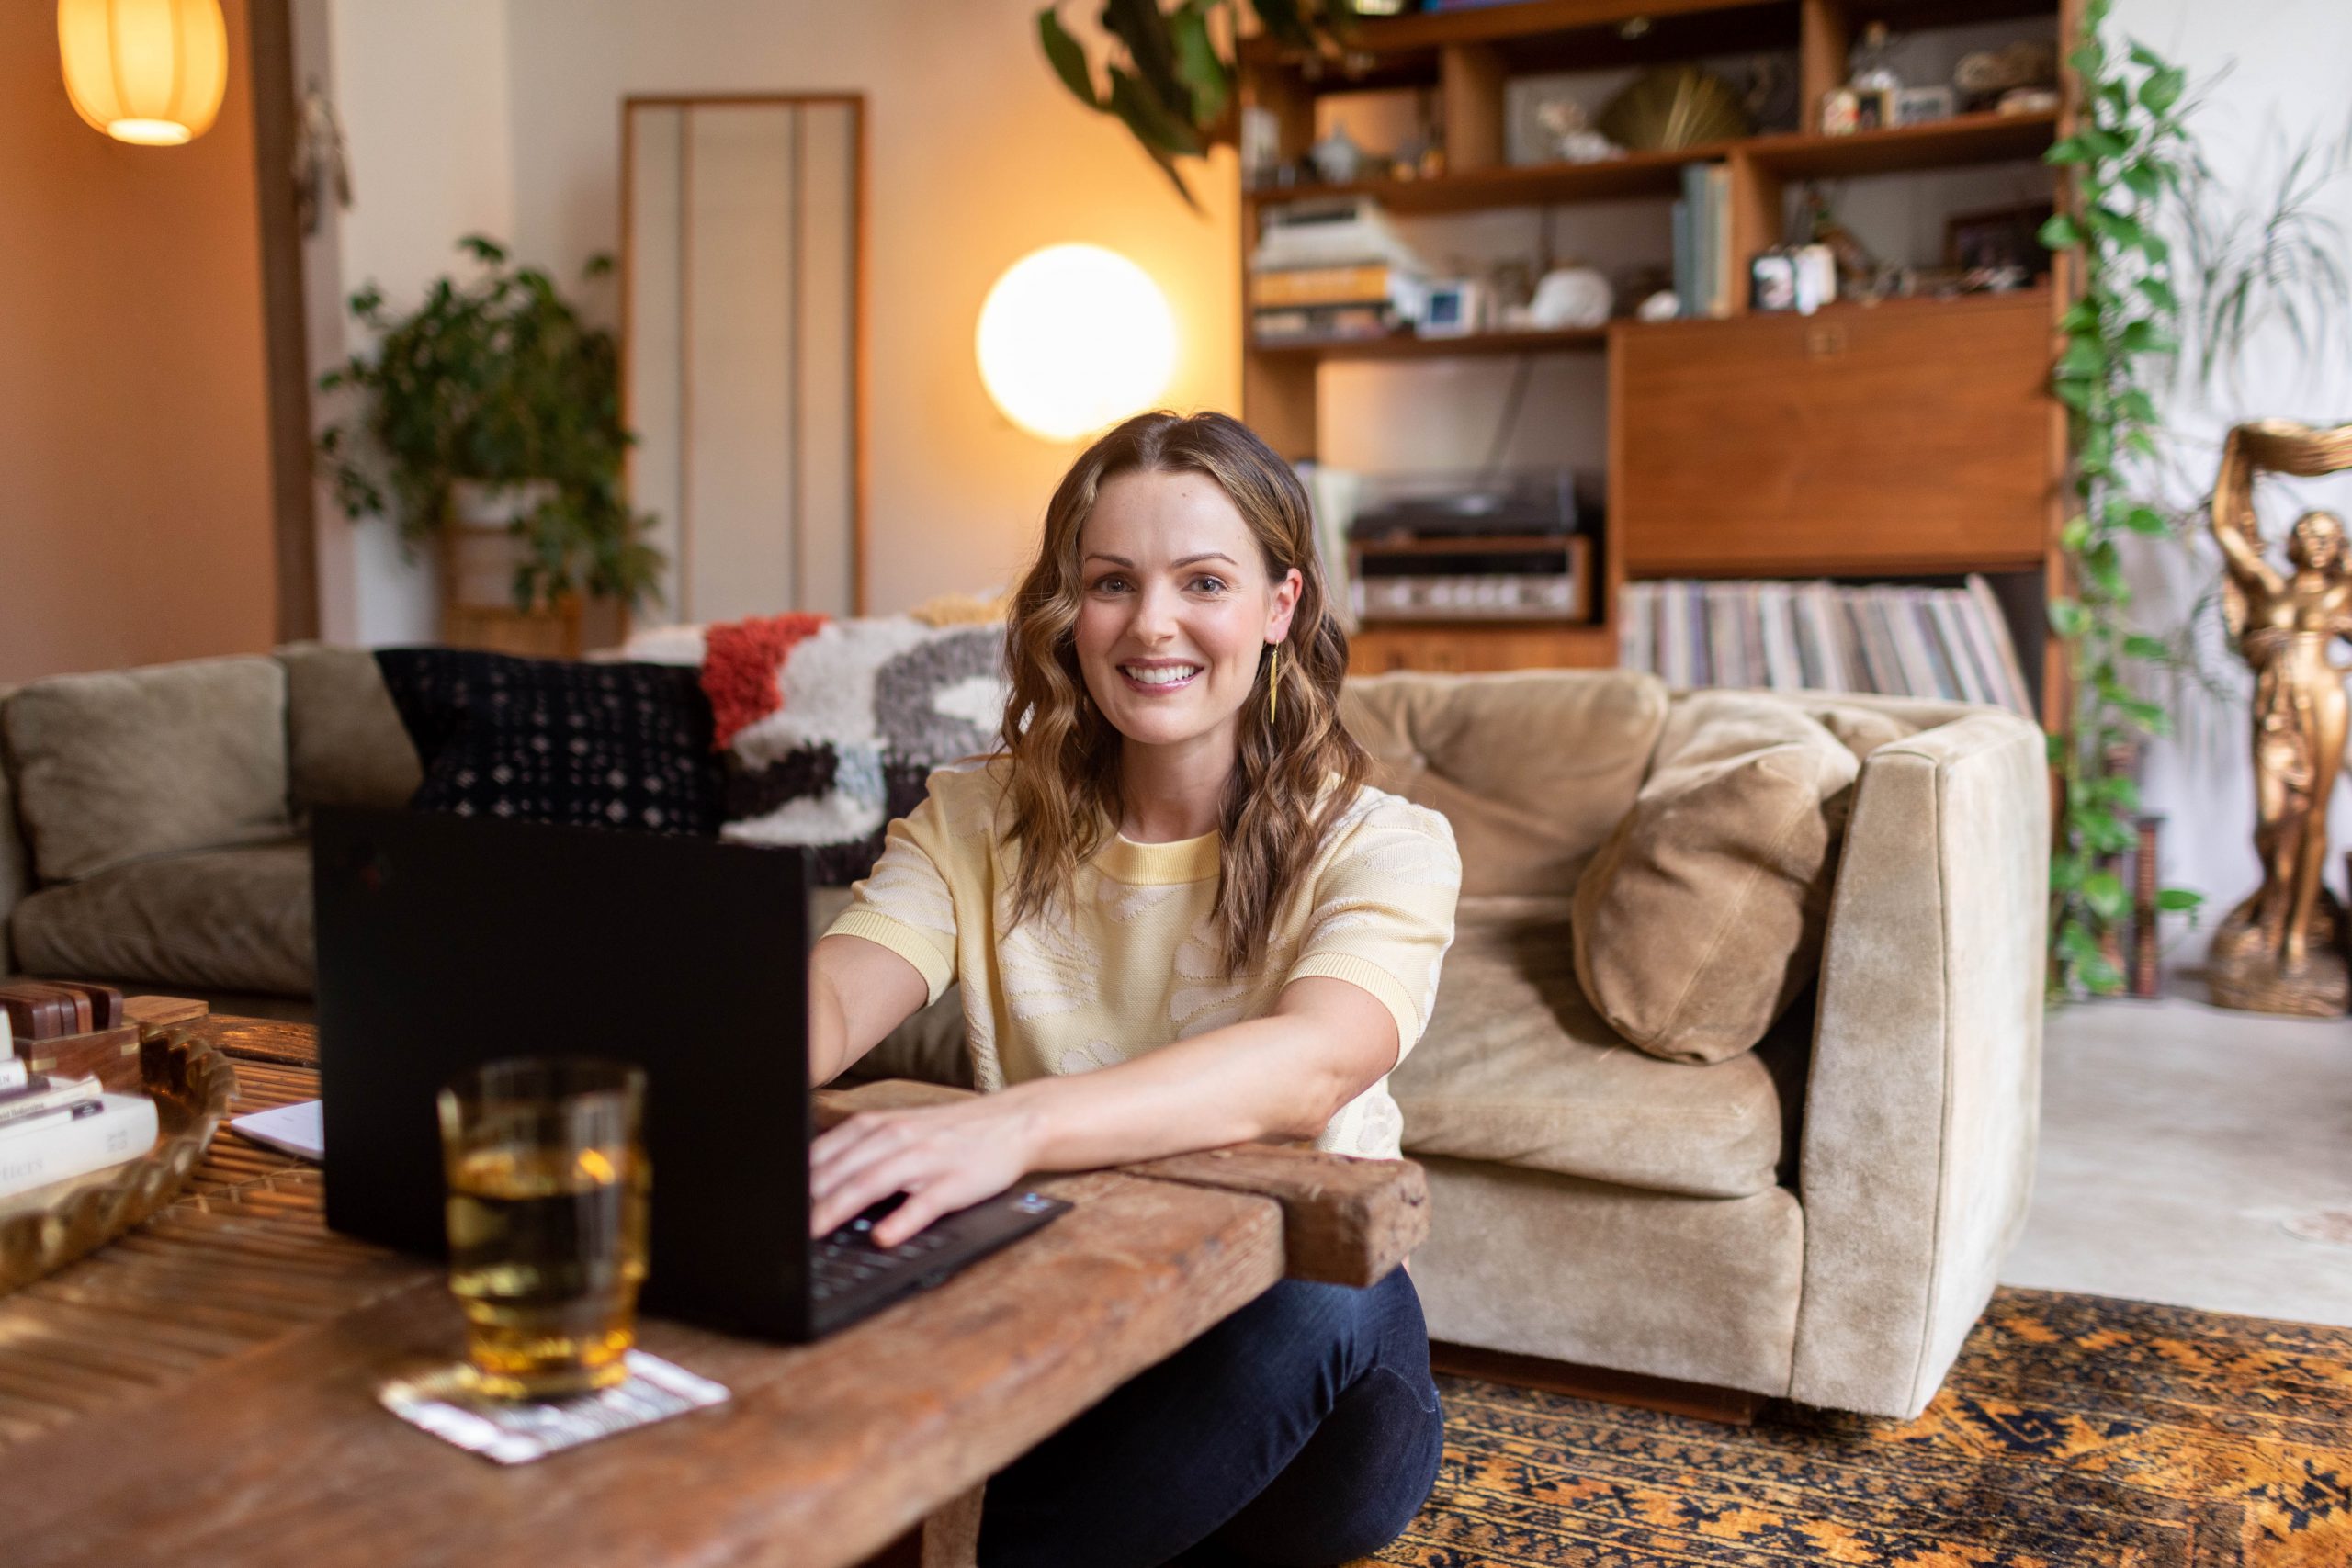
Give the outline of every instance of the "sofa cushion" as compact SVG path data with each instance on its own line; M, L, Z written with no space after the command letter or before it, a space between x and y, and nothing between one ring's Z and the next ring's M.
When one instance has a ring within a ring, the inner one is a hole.
M1839 836L1860 764L1855 753L1819 722L1791 705L1754 694L1701 692L1677 697L1659 739L1655 763L1630 812L1586 868L1575 896L1577 975L1600 1014L1631 1043L1660 1058L1681 1063L1718 1063L1752 1048L1817 971Z
M1466 677L1402 672L1348 680L1340 703L1343 723L1374 758L1371 784L1441 812L1452 825L1463 861L1462 895L1568 895L1595 849L1632 806L1667 712L1666 688L1655 676L1634 671L1534 671Z
M239 657L47 679L26 686L1 709L17 774L17 806L40 882L72 882L145 856L224 847L283 837L290 831L283 671L267 657Z
M692 669L637 663L532 660L479 651L429 648L377 650L386 686L416 748L425 775L411 804L418 809L500 816L567 825L707 835L717 833L720 819L720 773L713 752L710 708Z
M406 807L424 779L421 763L371 649L299 642L277 649L274 656L286 672L290 800L298 818L321 804L393 807Z
M1587 1003L1573 973L1567 898L1488 897L1460 900L1454 944L1444 961L1437 1001L1423 1042L1394 1070L1389 1085L1403 1114L1405 1152L1493 1162L1666 1193L1735 1199L1775 1187L1783 1146L1783 1097L1766 1055L1753 1052L1705 1066L1665 1062L1630 1048Z
M169 986L301 996L312 989L312 917L309 851L304 840L289 840L153 857L118 866L80 881L35 892L17 908L10 926L17 963L27 973L64 977L118 976Z

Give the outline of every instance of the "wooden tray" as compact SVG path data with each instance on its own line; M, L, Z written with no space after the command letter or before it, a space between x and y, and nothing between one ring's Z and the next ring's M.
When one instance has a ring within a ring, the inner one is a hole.
M123 1164L47 1185L0 1201L0 1295L51 1272L137 1225L176 1197L210 1143L236 1089L234 1069L202 1034L201 1018L164 1024L141 1024L139 1085L115 1080L127 1075L101 1074L105 1087L117 1092L143 1088L158 1106L159 1137L146 1154Z

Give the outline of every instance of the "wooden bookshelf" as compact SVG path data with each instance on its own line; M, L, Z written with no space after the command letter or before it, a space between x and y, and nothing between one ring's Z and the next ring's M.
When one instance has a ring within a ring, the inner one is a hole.
M1304 342L1252 341L1249 351L1259 355L1321 361L1346 360L1399 360L1538 353L1601 352L1608 346L1609 328L1493 332L1451 336L1422 336L1408 333L1378 337Z
M1904 30L2044 17L2069 37L2081 0L1527 0L1364 23L1348 69L1306 66L1257 38L1242 50L1242 101L1274 111L1286 159L1312 144L1318 96L1399 85L1432 90L1448 166L1436 176L1241 192L1243 285L1262 217L1292 202L1363 195L1408 218L1678 197L1687 164L1720 164L1729 171L1736 297L1729 317L1560 333L1494 332L1449 338L1391 337L1299 344L1242 342L1244 417L1282 452L1299 460L1317 456L1320 367L1327 363L1565 354L1606 356L1610 502L1595 561L1597 619L1586 625L1375 624L1355 639L1355 667L1474 670L1615 662L1618 591L1628 577L2003 575L2020 658L2041 677L2045 723L2064 713L2064 671L2038 615L2041 599L2064 588L2054 542L2064 513L2064 412L2045 391L2058 315L2074 287L2063 256L2048 286L2020 293L1829 307L1811 317L1746 311L1747 259L1780 242L1788 191L1797 182L1905 175L2037 159L2074 124L2072 96L2058 113L1971 113L1930 123L1831 137L1818 130L1821 96L1844 80L1850 42L1872 18ZM1670 62L1767 49L1795 55L1803 129L1586 164L1508 164L1503 125L1507 84L1517 74Z

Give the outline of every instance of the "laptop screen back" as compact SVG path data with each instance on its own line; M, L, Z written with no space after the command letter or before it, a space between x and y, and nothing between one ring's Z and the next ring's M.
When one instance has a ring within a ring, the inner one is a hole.
M419 1254L444 1254L443 1179L435 1100L440 1087L467 1067L508 1055L579 1055L634 1062L647 1071L645 1143L653 1169L647 1309L733 1330L796 1339L808 1332L807 856L800 852L456 816L322 807L313 827L318 1007L330 1226Z

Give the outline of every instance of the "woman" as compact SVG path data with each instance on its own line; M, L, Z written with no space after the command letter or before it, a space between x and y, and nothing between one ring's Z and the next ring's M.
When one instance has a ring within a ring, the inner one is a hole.
M933 774L924 804L888 828L885 852L811 957L812 1075L830 1078L959 979L979 1097L961 1105L854 1117L817 1142L811 1229L823 1234L895 1192L906 1198L873 1232L884 1247L1035 1171L1089 1169L1259 1139L1312 1139L1319 1148L1395 1158L1401 1122L1385 1080L1425 1023L1452 931L1460 862L1443 818L1363 784L1369 760L1337 718L1347 643L1327 604L1304 493L1290 468L1231 418L1150 413L1119 425L1080 456L1050 502L1040 556L1016 592L1006 634L1011 682L1001 754ZM1073 1422L988 1484L978 1544L982 1564L1140 1568L1164 1562L1340 1562L1393 1540L1429 1494L1442 1438L1419 1306L1401 1269L1365 1291L1287 1280Z

